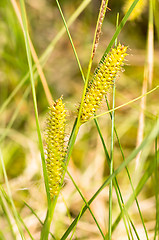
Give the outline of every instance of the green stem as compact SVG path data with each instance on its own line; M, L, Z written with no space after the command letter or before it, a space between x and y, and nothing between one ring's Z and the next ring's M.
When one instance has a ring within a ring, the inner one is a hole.
M141 219L145 232L147 240L148 240L148 236L146 228L144 222L140 208L137 198L136 194L135 196L135 191L133 185L129 171L127 165L125 168L128 176L131 187L135 198L136 203L139 213ZM123 151L118 135L116 128L115 126L114 129L115 133L119 146L122 156L122 157L125 162L125 159ZM109 108L110 110L109 104L107 99L106 100L107 105L109 111ZM109 113L111 118L112 118L112 116L111 112Z
M16 235L14 231L13 225L13 221L11 221L11 218L9 214L9 209L5 201L4 202L4 197L2 192L1 185L0 186L0 205L3 211L9 226L10 233L12 237L12 239L16 240ZM1 235L0 234L0 238L1 240ZM3 237L2 239L3 240Z
M122 196L118 183L116 176L114 180L113 178L113 185L115 189L117 198L118 199L118 203L120 208L120 211L123 212L124 201L122 197ZM97 119L94 119L99 135L101 139L102 144L104 149L105 157L106 155L107 162L109 166L110 169L110 159L107 149L106 145L101 132ZM125 226L125 228L129 239L129 234L128 229L126 224L126 220L124 215L121 217L123 217L123 221ZM112 116L110 112L110 117ZM127 214L126 217L127 219ZM114 172L114 169L113 170ZM128 222L128 219L127 220Z
M21 239L24 240L26 239L23 231L21 223L18 216L18 213L15 206L12 196L11 190L10 188L8 179L5 166L2 153L0 148L0 160L2 167L3 172L6 186L8 193L8 197L9 195L10 202L14 216L16 224L18 228L19 232L21 236Z
M112 220L112 191L113 183L111 179L109 187L109 219L108 232L109 240L111 240L111 236L112 228L111 230ZM114 142L114 120L115 114L113 110L112 115L112 119L111 136L111 146L110 163L110 175L114 174L113 173L113 158ZM115 106L115 85L114 83L113 90L113 109Z
M159 240L159 195L158 184L159 180L158 173L157 158L157 138L156 136L155 143L155 192L156 208L156 222L155 229L154 240L158 239L157 238L157 235Z
M93 213L88 204L88 203L82 194L80 190L76 184L74 180L68 171L67 172L68 176L69 176L73 183L79 193L85 204L89 210L98 228L103 238L104 240L105 238L105 237L96 219Z
M113 173L113 159L114 143L114 134L115 118L115 111L113 111L112 114L111 123L112 121L111 130L111 144L110 161L110 175L114 174ZM112 195L113 181L111 181L109 187L109 219L108 232L108 236L109 240L111 240L112 226L111 228L112 222ZM112 107L114 110L115 106L115 80L114 78L113 93L113 103ZM119 17L119 12L117 15L116 25L116 29L118 27ZM115 48L117 45L117 37L115 40Z
M48 208L47 213L43 227L41 232L41 236L40 240L48 240L49 233L50 229L50 227L52 220L56 204L57 200L58 197L56 195L53 200L52 202L51 200L50 206Z
M39 145L41 154L42 164L44 177L45 181L45 186L47 195L48 207L50 204L50 197L48 179L47 172L46 168L44 152L43 146L41 133L40 130L40 126L38 118L38 112L36 96L36 92L34 82L34 78L32 62L31 54L29 44L29 35L28 31L26 14L24 2L24 0L20 0L21 11L22 13L22 18L24 29L24 36L26 51L28 63L30 76L30 80L32 91L33 100L35 115L37 131L39 141Z

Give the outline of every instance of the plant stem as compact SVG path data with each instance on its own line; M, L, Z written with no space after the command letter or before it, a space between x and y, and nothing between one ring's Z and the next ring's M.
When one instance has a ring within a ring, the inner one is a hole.
M58 196L55 196L53 200L52 202L51 200L50 206L48 208L47 213L43 227L41 232L41 236L40 240L48 240L49 230L50 232L50 227L52 220L54 212L54 211L56 204Z
M110 175L114 174L113 173L113 159L114 143L114 133L115 117L115 111L113 111L112 114L111 123L112 121L111 132L111 144L110 161ZM109 187L109 219L108 232L108 236L109 240L111 240L112 226L111 228L112 222L112 194L113 182L111 179ZM113 103L112 107L114 110L115 106L115 80L114 78L113 93ZM119 17L119 12L117 15L116 25L116 29L118 27ZM115 48L117 45L117 37L115 40Z
M159 240L159 197L158 182L159 182L158 173L157 156L158 158L157 154L158 156L157 151L157 138L156 136L155 143L155 192L156 208L156 224L155 229L154 240L158 239L157 238L157 235Z
M110 162L110 177L113 173L113 158L114 142L114 125L115 113L113 110L112 115L112 119L111 136L111 145ZM111 179L109 187L109 219L108 232L109 240L111 240L111 236L112 228L111 230L112 220L112 190L113 184ZM113 109L115 106L115 85L114 83L113 90Z

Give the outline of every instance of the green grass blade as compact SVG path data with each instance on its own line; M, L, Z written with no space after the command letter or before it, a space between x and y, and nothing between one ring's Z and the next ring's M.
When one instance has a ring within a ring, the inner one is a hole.
M111 143L110 160L110 175L114 174L113 173L113 159L114 143L114 125L115 117L115 113L113 110L112 114L111 129ZM112 219L112 193L113 183L111 180L109 187L109 216L108 233L108 239L111 240L111 235L112 229L111 231ZM115 108L115 84L114 82L113 91L113 108Z
M40 240L48 240L49 233L50 231L50 227L52 220L54 212L54 211L57 201L58 196L54 196L54 199L53 199L48 207L47 213L43 226L41 233L41 235Z
M68 171L67 169L67 174L68 174L75 187L79 193L84 202L89 210L98 228L103 238L104 240L105 238L105 237L98 223L98 222L95 217L86 200L78 187L71 175Z
M133 102L137 101L142 98L149 94L150 94L155 91L158 90L159 86L158 84L157 86L152 89L146 93L142 95L138 96L140 97L134 98L134 99L127 102L119 106L114 108L115 109L110 109L110 110L103 113L95 116L90 119L91 120L92 120L99 117L104 116L104 115L116 110L117 110L125 106L129 106L128 105L133 103Z
M153 4L154 16L156 31L158 40L159 42L159 7L158 0L153 0Z
M134 150L124 162L114 171L112 175L107 178L107 179L96 192L93 196L88 202L89 206L91 204L94 199L95 199L105 186L109 184L112 179L114 179L117 174L135 158L139 151L140 151L145 147L152 143L152 142L156 137L159 133L159 119L156 124L148 136L143 141L138 148ZM150 167L147 172L144 174L144 178L142 178L142 180L135 191L135 196L139 195L137 194L138 192L143 186L142 184L146 182L145 178L149 177ZM70 226L64 234L61 239L62 240L66 239L70 232L74 227L78 218L78 215L77 217ZM131 204L134 200L134 193L126 206L127 207L128 207L127 205ZM81 216L84 214L87 209L87 207L86 205L83 209ZM121 214L119 218L120 219L122 214ZM113 228L112 226L112 232L113 230L114 226ZM153 165L151 168L152 169Z
M6 238L5 237L1 231L0 229L0 238L1 240L5 240Z
M147 232L144 222L142 214L140 208L137 198L135 195L135 191L133 185L129 171L127 166L126 165L126 170L130 184L135 197L136 204L138 209L139 213L142 223L142 225L143 225L146 237L148 240L148 236ZM114 129L115 133L119 146L122 156L124 162L125 161L125 157L123 151L120 141L119 136L118 138L118 134L115 126ZM109 111L110 109L109 104L107 99L106 97L106 101L108 109ZM109 115L110 113L110 118L112 118L112 115L110 111Z
M8 224L9 226L10 232L12 236L12 238L16 240L16 236L13 228L13 223L11 222L11 218L8 205L7 204L4 199L1 186L0 187L0 206L1 206L6 219L7 219ZM0 238L1 240L1 236L0 234Z
M78 57L74 44L70 33L65 19L60 5L58 0L56 0L57 5L63 21L64 25L66 29L66 31L68 36L73 49L74 54L78 65L79 67L79 69L81 73L83 81L85 82L85 79L83 71Z
M124 213L128 220L127 222L129 230L128 235L127 233L128 239L132 239L133 240L133 238L134 240L132 231L131 227L128 213L126 209L125 210L125 206L123 206L123 213Z
M56 36L53 40L49 45L43 54L41 58L40 57L41 62L45 62L47 61L49 56L51 55L52 51L54 48L56 44L64 34L66 31L66 27L64 27L66 26L62 27L58 34ZM77 9L68 20L67 23L67 28L69 28L78 17L88 5L92 0L84 0L79 6Z
M7 176L7 175L4 163L2 153L0 148L0 158L3 171L5 182L7 189L10 201L14 215L17 226L22 239L25 239L24 232L23 232L21 224L19 219L18 214L13 201L11 192L8 179Z
M111 123L111 141L110 158L110 166L109 164L110 171L110 175L114 174L113 173L113 160L114 144L114 134L115 118L115 111L112 112ZM108 231L108 239L111 240L112 236L111 238L112 232L112 195L113 185L113 181L111 181L109 187L109 214ZM112 102L113 100L112 107L114 110L115 106L115 80L114 78L113 93L113 97ZM118 27L119 15L120 14L117 14L116 27L116 28ZM117 45L117 37L115 40L115 48Z
M70 240L72 240L74 234L76 230L77 224L80 219L82 215L83 210L85 205L83 205L79 214L75 225L71 236Z
M159 181L158 172L158 166L157 161L158 157L157 152L158 154L157 149L157 137L155 140L155 156L154 161L155 159L155 165L154 163L155 167L155 192L156 208L156 222L155 229L154 240L158 239L157 238L157 236L159 240L159 192L158 185Z
M21 224L22 225L23 225L26 231L32 240L34 240L34 239L31 234L29 230L23 220L18 212L17 211L17 215L19 220ZM3 188L1 186L1 191L6 200L6 201L12 205L10 199ZM13 213L14 215L14 212Z
M116 197L117 195L118 202L120 209L121 213L123 210L124 202L119 186L116 176L114 180L113 179L113 183L116 193ZM99 124L97 120L98 119L94 119L99 135L102 143L105 155L107 160L108 166L110 166L110 159L107 149L104 139L101 132ZM129 234L125 218L124 214L123 216L122 214L123 220L125 227L128 237L129 237Z
M133 229L138 240L140 240L139 236L133 223L131 219L129 219Z
M135 190L135 196L138 196L144 186L152 174L155 168L155 165L151 164L153 163L150 163L141 179L138 184ZM135 199L134 197L134 193L132 193L132 194L125 205L126 209L128 209L133 203ZM120 221L120 220L122 216L121 212L114 222L113 227L113 231L114 231L116 227ZM157 164L159 164L159 159L157 159Z
M42 163L44 178L45 185L47 197L48 203L49 206L50 204L50 197L48 181L47 173L46 168L44 152L42 140L40 129L40 127L38 117L38 113L37 104L35 87L34 82L34 76L33 71L31 54L30 50L29 41L29 36L27 27L27 23L25 9L24 1L22 0L20 0L21 11L22 13L22 18L24 29L24 36L26 49L28 64L29 65L30 79L32 90L33 100L35 115L37 130L38 137L39 141L39 145L41 154Z
M44 224L34 210L25 202L23 203L29 208L32 213L37 219L41 225L45 225ZM50 232L49 233L53 239L55 239L54 235Z

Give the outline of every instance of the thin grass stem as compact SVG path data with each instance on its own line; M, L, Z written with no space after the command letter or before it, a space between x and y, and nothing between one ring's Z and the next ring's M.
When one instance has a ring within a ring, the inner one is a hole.
M150 94L155 91L159 88L159 85L158 85L146 93L142 95L138 96L140 97L134 98L134 99L127 102L119 106L114 108L115 109L110 109L110 110L103 113L95 116L90 119L90 120L95 119L99 117L104 116L106 114L119 109L128 105L136 101L137 101L142 98L149 94Z
M85 79L83 71L78 57L74 44L70 33L65 19L60 5L58 0L56 0L57 5L63 21L64 25L66 29L66 31L68 35L69 39L73 49L73 51L75 55L76 60L79 67L79 69L81 73L83 81L85 81Z
M3 210L5 216L7 220L9 227L12 238L16 240L16 235L14 231L13 225L13 221L12 223L11 218L9 210L9 206L7 206L7 204L4 199L4 196L3 195L1 185L0 187L0 205ZM0 238L1 240L1 235Z
M155 192L156 208L156 220L155 229L154 240L158 239L157 238L157 236L159 240L159 192L158 185L159 181L158 172L158 163L157 165L158 154L157 149L158 151L158 142L157 144L158 140L156 136L155 143L155 156L154 161L155 159L155 165L154 163L155 167Z
M0 159L3 171L5 182L7 189L9 197L13 212L15 219L20 235L22 239L23 240L23 239L25 240L24 232L23 231L18 215L16 208L13 201L12 194L10 188L8 179L6 171L4 162L1 150L0 148Z
M39 141L39 145L41 154L42 163L44 178L45 186L47 195L48 207L50 204L50 197L48 179L47 172L46 168L44 152L40 128L38 117L38 113L36 96L36 92L35 87L33 70L31 54L30 50L29 41L29 35L27 26L27 22L25 8L24 1L22 0L20 0L20 4L21 8L22 18L24 29L24 36L26 49L27 57L29 68L30 76L30 80L32 91L33 100L35 115L37 130L38 137Z
M44 224L34 210L25 202L23 203L29 208L32 213L37 219L42 226L44 225ZM49 234L50 234L52 238L56 240L54 236L50 231Z
M6 240L6 238L5 238L3 233L0 231L0 239L2 240Z
M139 236L133 223L131 219L129 219L130 222L136 236L138 240L140 240Z
M157 36L159 42L159 7L158 0L153 0L153 6L154 16L154 20Z
M57 201L57 196L55 196L53 200L48 207L47 213L43 227L41 233L41 238L39 239L44 240L48 240L49 233L50 231L50 227L52 220L55 208Z
M127 165L126 168L125 167L128 177L132 190L133 191L136 203L139 213L144 229L147 240L148 238L148 236L146 228L144 222L140 208L137 198L135 195L135 191L133 185L129 171ZM119 146L122 156L124 162L125 161L125 157L123 151L120 141L119 136L118 138L118 134L115 126L114 129L115 133ZM106 101L108 109L110 109L109 104L107 98ZM110 116L112 119L112 115L110 112Z
M34 239L30 232L25 223L18 212L17 213L17 214L19 221L21 224L23 226L30 237L30 239L34 240ZM10 198L2 187L1 185L0 188L1 192L8 203L10 203L11 207L12 205ZM13 210L13 214L14 216L14 212Z
M135 196L137 197L148 180L151 175L152 177L153 170L154 172L155 166L151 163L150 163L141 179L140 180L135 190L135 194L133 192L132 194L129 198L126 204L125 205L126 209L127 209L131 206L135 199ZM114 231L120 221L121 217L122 217L122 213L120 213L116 219L113 224L112 230ZM157 166L159 163L159 159L157 159Z
M123 211L124 201L122 197L122 196L118 183L116 176L114 180L113 178L113 183L116 193L116 197L117 195L118 202L120 209L121 213ZM99 124L97 120L98 119L94 119L99 135L103 146L105 155L107 160L108 165L110 168L110 156L109 156L105 142L101 132ZM129 234L125 218L124 214L123 216L122 214L123 220L125 227L128 237L129 237ZM128 219L127 220L128 222Z
M96 219L93 213L88 204L88 203L81 192L74 180L68 170L67 169L67 174L68 174L75 187L79 193L84 202L88 208L97 226L103 238L104 240L105 238L105 237Z
M113 173L113 160L114 144L114 133L115 117L115 111L112 111L111 126L111 142L110 159L110 175L114 174ZM112 231L111 227L112 229L112 193L113 183L111 180L109 187L109 214L108 231L108 236L109 240L111 240ZM114 110L115 106L115 80L114 78L113 93L113 102L112 107ZM117 14L116 27L117 29L118 25L119 19L119 14ZM116 37L115 43L115 47L117 47L117 39Z

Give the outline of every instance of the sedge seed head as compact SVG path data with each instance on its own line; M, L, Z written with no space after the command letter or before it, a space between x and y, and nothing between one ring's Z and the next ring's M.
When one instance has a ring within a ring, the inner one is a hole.
M46 164L48 176L50 195L50 196L52 200L54 196L58 194L61 185L61 181L63 174L63 166L66 153L65 141L64 140L65 136L66 114L65 106L62 101L62 97L61 96L50 108L49 106L49 111L47 119L46 136L46 147L47 153Z
M82 109L81 114L81 123L83 123L89 120L94 114L99 107L103 98L103 96L107 94L109 90L114 83L115 78L122 68L123 64L124 64L124 60L127 54L126 52L127 48L126 46L122 45L119 43L117 47L118 48L113 48L110 52L100 64L98 68L95 71L94 77L93 78L89 83L86 92Z

